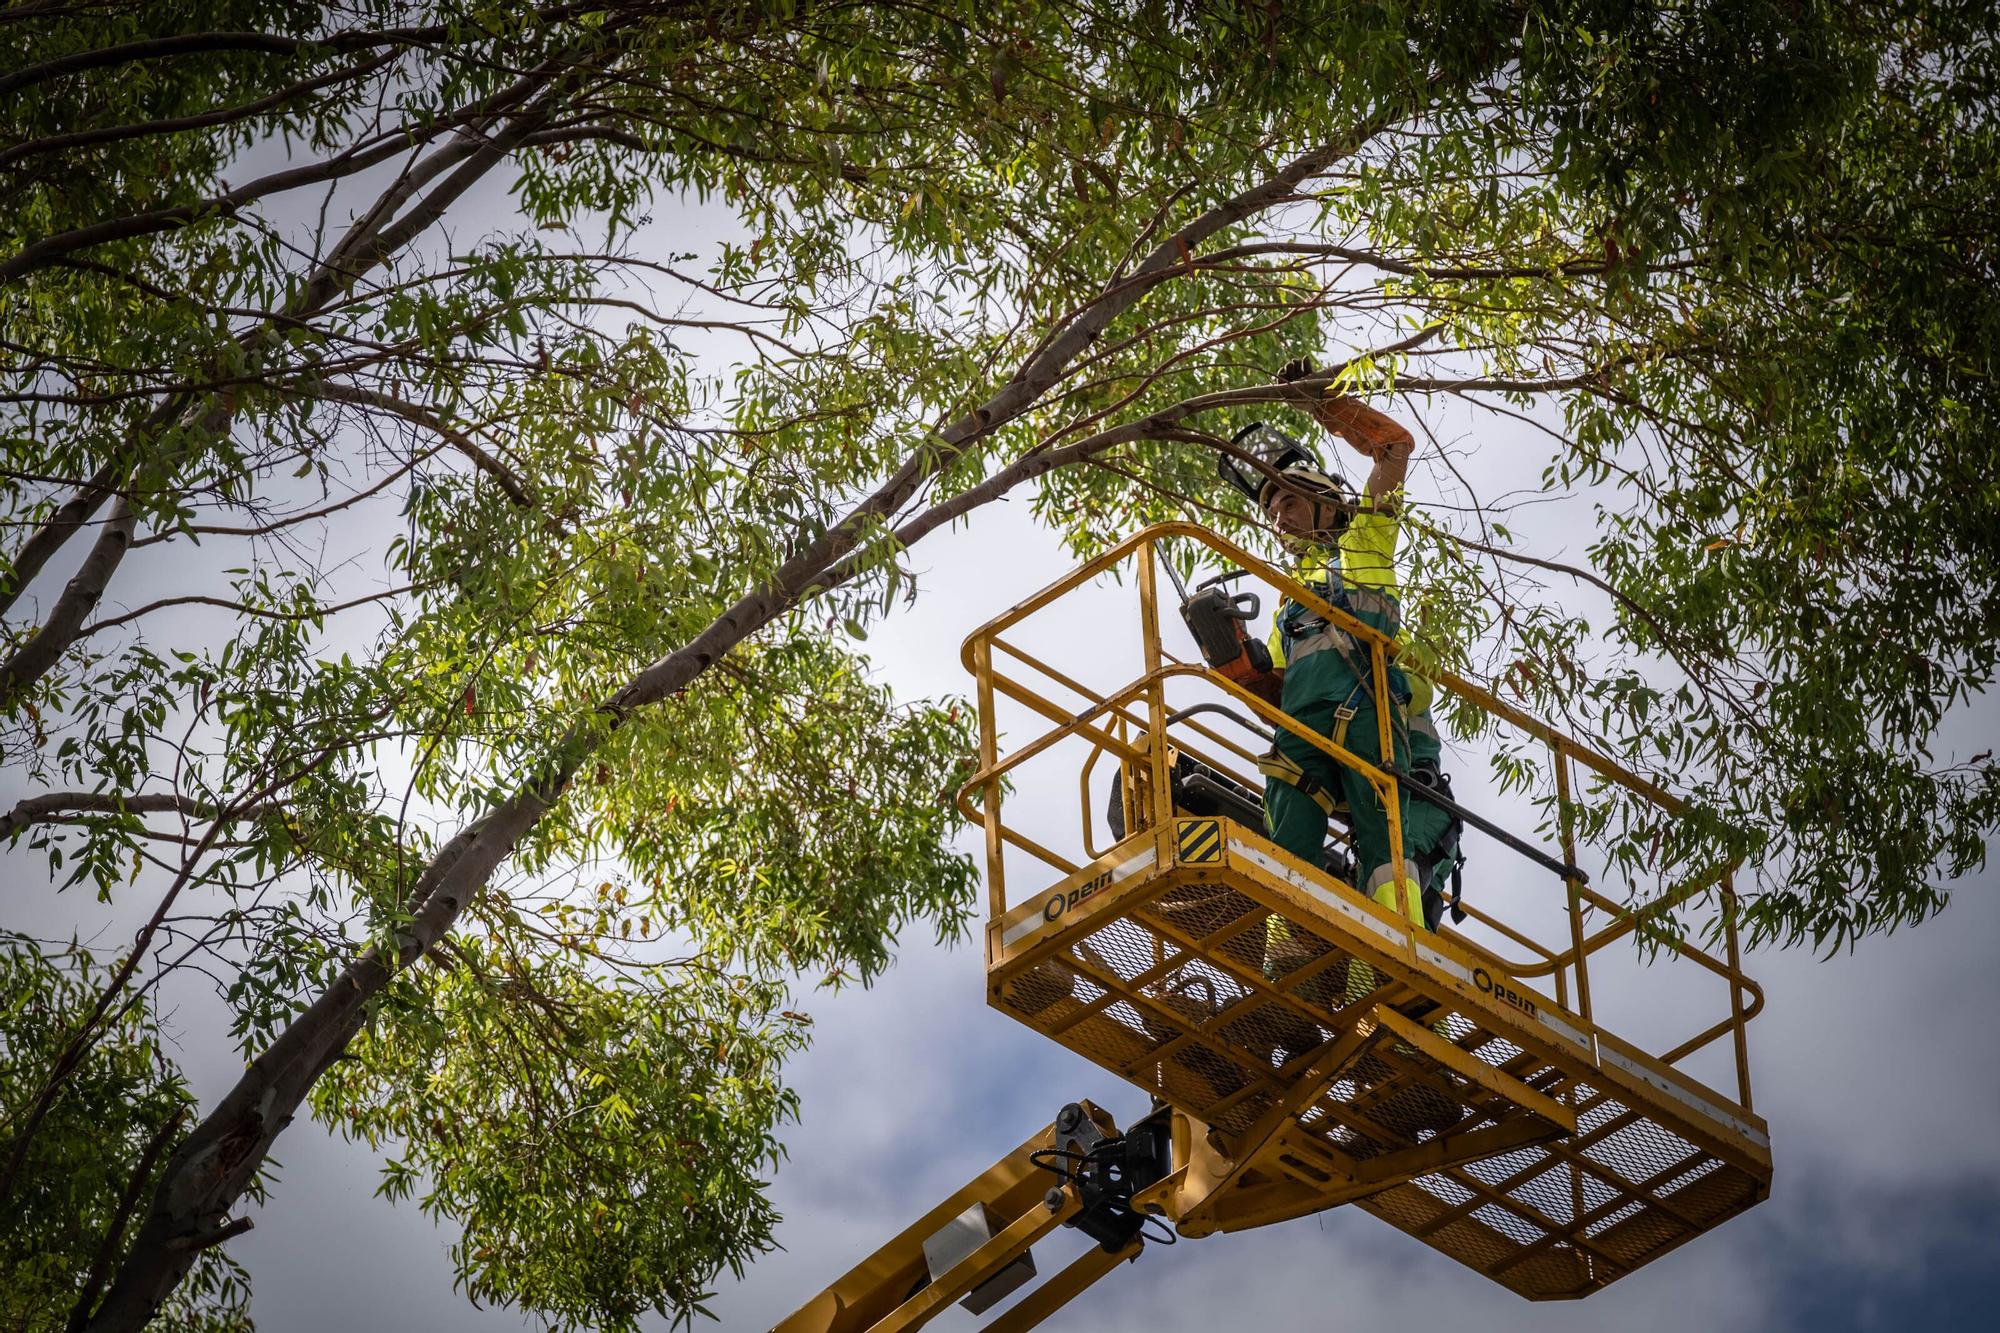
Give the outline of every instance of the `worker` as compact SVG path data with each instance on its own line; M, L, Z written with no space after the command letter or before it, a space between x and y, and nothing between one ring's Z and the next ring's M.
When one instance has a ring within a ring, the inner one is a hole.
M1295 576L1327 603L1395 642L1402 631L1395 561L1400 537L1399 504L1415 439L1406 428L1352 396L1314 397L1309 407L1315 419L1372 463L1363 494L1354 497L1340 478L1321 470L1313 453L1267 425L1239 431L1233 444L1272 469L1252 471L1226 456L1222 475L1252 498L1297 560ZM1372 767L1410 773L1413 739L1422 745L1433 773L1439 755L1428 713L1428 686L1385 657L1382 687L1389 712L1389 754L1383 754L1373 647L1292 598L1282 600L1269 643L1279 709ZM1275 843L1310 866L1321 866L1329 813L1344 803L1349 816L1354 884L1375 901L1418 925L1436 928L1417 877L1426 873L1413 832L1441 843L1448 830L1412 801L1409 782L1396 782L1397 818L1404 828L1402 875L1391 853L1389 805L1368 778L1283 727L1264 761L1266 827ZM1434 1072L1418 1078L1369 1112L1377 1122L1414 1140L1451 1131L1465 1113L1447 1079ZM1358 958L1322 967L1291 993L1310 1004L1332 1012L1363 1001L1388 980ZM1324 950L1274 912L1267 916L1262 971L1276 984ZM1307 1058L1330 1034L1293 1014L1265 1023L1268 1039L1287 1061ZM1353 1076L1360 1086L1374 1088L1397 1077L1388 1062L1371 1054L1356 1064ZM1310 365L1294 362L1279 373L1286 382L1310 373ZM1414 684L1422 691L1422 714L1410 712ZM1414 1059L1415 1052L1397 1042L1395 1053ZM1447 1020L1440 1014L1431 1029L1444 1034Z
M1269 464L1276 477L1225 459L1224 476L1254 498L1284 542L1298 557L1296 576L1332 604L1393 639L1401 630L1395 562L1400 532L1398 504L1414 442L1409 430L1353 397L1315 398L1311 414L1372 463L1364 495L1352 496L1341 479L1319 469L1313 453L1267 425L1240 431L1235 444ZM1407 772L1410 759L1410 678L1392 662L1387 665L1391 751L1382 755L1371 648L1290 598L1279 606L1270 642L1273 666L1282 672L1277 703L1284 712L1369 764ZM1415 848L1405 836L1406 879L1398 880L1390 849L1388 810L1379 792L1359 771L1341 764L1299 736L1281 728L1266 763L1265 819L1272 840L1310 865L1320 865L1329 811L1344 803L1349 812L1357 887L1383 905L1425 925ZM1398 819L1408 825L1410 795L1398 785ZM1310 368L1293 362L1279 378L1296 379Z

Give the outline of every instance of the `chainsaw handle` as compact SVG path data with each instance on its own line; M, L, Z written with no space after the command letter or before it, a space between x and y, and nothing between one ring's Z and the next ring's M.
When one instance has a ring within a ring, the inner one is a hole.
M1220 613L1230 618L1247 621L1256 619L1260 613L1261 603L1259 595L1255 592L1236 593L1228 599L1228 608ZM1224 584L1248 576L1248 570L1236 569L1213 576L1198 585L1196 593L1203 593ZM1190 599L1184 595L1182 599L1184 606Z

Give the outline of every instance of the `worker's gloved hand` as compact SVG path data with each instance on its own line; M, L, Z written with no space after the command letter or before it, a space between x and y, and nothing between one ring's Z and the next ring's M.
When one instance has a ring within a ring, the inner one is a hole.
M1286 362L1277 372L1276 379L1279 384L1289 384L1312 374L1314 369L1311 359L1306 357L1297 357Z

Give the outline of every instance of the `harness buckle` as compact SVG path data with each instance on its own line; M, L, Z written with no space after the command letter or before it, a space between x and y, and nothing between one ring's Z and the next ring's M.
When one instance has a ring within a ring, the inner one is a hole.
M1335 725L1329 737L1335 745L1344 747L1350 725L1358 712L1358 708L1346 703L1336 706L1334 715Z

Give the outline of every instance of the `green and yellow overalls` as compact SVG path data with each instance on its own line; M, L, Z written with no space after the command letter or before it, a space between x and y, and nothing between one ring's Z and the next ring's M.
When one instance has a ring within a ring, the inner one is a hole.
M1310 865L1320 865L1329 811L1344 802L1349 811L1354 845L1356 887L1384 905L1424 924L1419 892L1400 893L1391 859L1387 807L1368 780L1301 738L1280 729L1265 791L1265 825L1274 842ZM1370 646L1288 597L1279 606L1269 642L1273 664L1284 669L1281 708L1285 713L1371 764L1383 767ZM1303 556L1293 575L1333 605L1394 640L1400 631L1400 612L1394 560L1401 530L1398 518L1363 505L1338 539L1337 550L1318 545ZM1391 662L1387 668L1393 767L1407 772L1410 759L1410 679ZM1408 829L1411 805L1399 786L1399 817L1405 822L1405 861L1413 857Z

